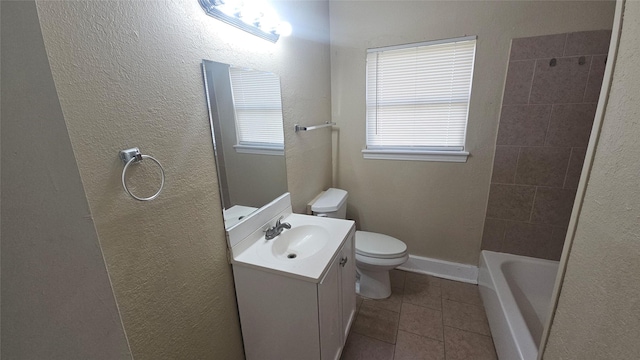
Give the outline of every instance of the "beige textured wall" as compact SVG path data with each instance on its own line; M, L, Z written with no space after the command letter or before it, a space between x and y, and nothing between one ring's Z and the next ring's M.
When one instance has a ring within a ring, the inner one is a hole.
M294 36L272 44L206 16L196 1L180 1L122 2L98 1L38 2L38 10L48 56L71 140L132 350L135 359L187 358L200 359L240 359L243 355L231 271L226 259L224 231L200 63L206 59L274 72L281 76L285 112L289 185L295 208L302 211L307 200L331 183L330 134L295 136L291 130L294 122L311 123L328 120L330 116L328 34L328 4L320 2L280 2L275 5L281 16L292 23ZM136 145L163 162L167 173L165 188L157 200L141 203L127 197L120 186L121 163L117 156L118 150Z
M640 2L627 0L623 19L618 56L615 65L610 96L605 112L605 116L571 250L557 308L544 354L544 359L637 359L640 352L640 281L638 277L640 273L640 177L640 163L636 157L640 151L638 121L640 117L640 74L638 70L638 59L640 55Z
M489 188L502 93L510 46L510 39L514 38L586 30L611 29L615 2L549 1L331 1L330 5L331 27L331 59L332 115L340 129L337 146L337 186L349 191L348 216L356 220L360 229L386 233L405 241L411 254L477 265ZM365 56L367 48L462 36L477 35L478 39L466 145L471 154L466 164L407 161L364 160L360 151L365 147Z
M1 23L1 94L2 159L1 218L2 292L1 314L2 334L0 358L7 359L127 359L131 356L84 191L65 124L46 54L34 1L3 1Z

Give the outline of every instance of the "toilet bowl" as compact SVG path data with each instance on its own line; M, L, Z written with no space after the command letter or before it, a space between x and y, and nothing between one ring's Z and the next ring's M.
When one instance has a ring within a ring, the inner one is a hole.
M402 241L387 235L363 231L355 231L356 267L359 278L357 282L356 290L359 295L373 299L381 299L389 297L391 293L390 276L389 271L401 265L408 260L407 245ZM346 219L346 202L348 193L340 189L330 188L317 198L315 202L310 206L314 215Z
M382 299L391 296L390 271L408 261L408 254L406 244L398 239L383 234L361 231L357 231L355 235L356 251L356 268L360 278L358 292L361 296L374 299Z

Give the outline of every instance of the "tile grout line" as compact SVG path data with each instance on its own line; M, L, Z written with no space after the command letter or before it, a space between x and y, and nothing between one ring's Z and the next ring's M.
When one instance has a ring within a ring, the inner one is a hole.
M533 86L534 81L536 72L538 59L534 59L534 67L531 78L531 82L528 97L527 95L527 100L526 105L530 105L531 103L531 97Z
M516 184L516 180L518 171L518 167L522 150L523 147L521 145L518 149L518 155L516 159L516 166L513 177L513 184Z
M550 104L550 109L547 122L547 126L545 130L545 137L543 141L543 147L546 147L547 140L549 136L549 131L551 123L552 115L556 104ZM562 104L565 105L567 104Z
M470 333L476 335L486 337L491 339L492 341L492 336L490 335L482 334L474 331L463 329L458 328L453 326L448 325L444 325L444 327L445 327L459 331Z
M589 88L589 81L592 75L593 68L594 62L594 57L593 55L589 55L590 57L589 72L588 70L586 85L585 83L585 88L583 94L583 98L582 96L583 103L586 99L587 91Z
M537 194L538 187L536 185L535 188L533 200L532 202L530 214L528 219L529 220L525 221L531 223L532 221L532 217L535 206L535 202Z
M561 188L565 190L566 186L569 170L571 163L571 162L573 155L573 149L575 148L571 148L569 155L569 159L567 164L567 168L565 172L564 180Z

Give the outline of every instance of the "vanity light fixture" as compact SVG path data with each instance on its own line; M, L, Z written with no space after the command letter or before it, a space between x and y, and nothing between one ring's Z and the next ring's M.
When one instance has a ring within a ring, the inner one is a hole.
M267 5L265 1L256 0L252 1L242 0L198 0L201 6L208 15L245 31L274 43L277 42L280 36L287 36L291 34L291 26L289 23L280 21L277 14Z

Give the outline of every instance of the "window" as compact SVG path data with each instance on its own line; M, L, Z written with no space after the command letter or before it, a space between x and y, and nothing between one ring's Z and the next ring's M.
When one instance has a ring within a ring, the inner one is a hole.
M272 155L284 155L284 148L283 122L279 76L272 73L257 71L234 67L229 68L236 120L237 145L233 146L237 152L254 153Z
M367 148L362 152L365 158L382 159L466 162L468 154L465 150L465 139L475 53L476 37L469 37L373 49L369 49L367 54L366 119Z

